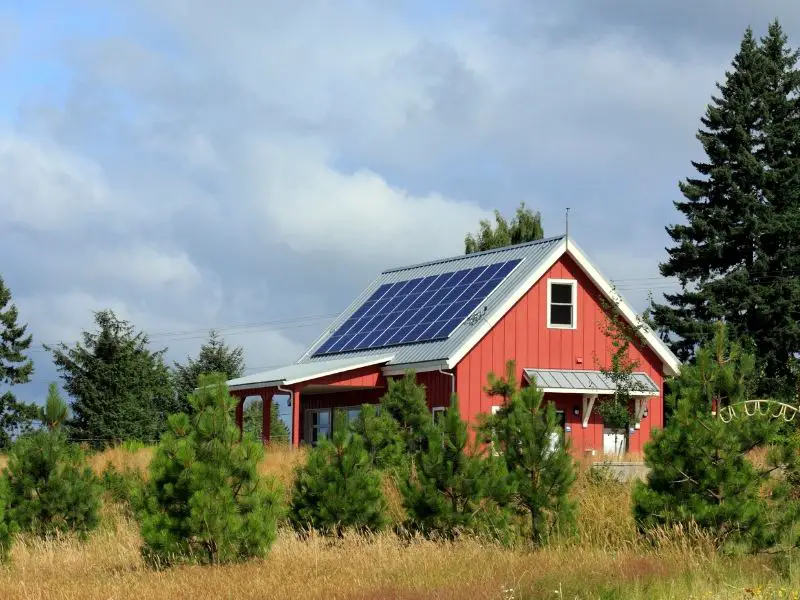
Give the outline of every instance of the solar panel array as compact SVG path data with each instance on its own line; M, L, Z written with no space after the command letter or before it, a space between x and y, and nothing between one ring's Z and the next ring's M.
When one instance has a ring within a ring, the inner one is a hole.
M381 285L315 352L316 356L420 342L445 339L488 297L516 266L522 259L517 259L479 267Z

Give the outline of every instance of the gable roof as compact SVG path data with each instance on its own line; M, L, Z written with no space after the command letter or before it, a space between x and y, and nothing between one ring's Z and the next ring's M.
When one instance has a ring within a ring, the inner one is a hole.
M527 243L386 270L373 280L312 344L294 365L248 376L247 381L236 383L241 385L270 381L294 381L293 374L301 364L301 371L328 373L326 366L340 366L339 372L357 368L347 365L382 364L385 375L402 374L405 369L414 368L419 371L454 368L479 341L544 275L563 255L569 255L587 276L607 298L617 303L621 312L631 324L638 323L638 316L631 306L611 285L586 257L573 240L563 235ZM336 355L313 356L315 352L381 285L478 267L521 258L520 263L472 314L482 313L479 319L466 319L446 339L347 352ZM643 326L641 331L646 343L661 360L667 375L677 375L680 369L680 361L649 327Z

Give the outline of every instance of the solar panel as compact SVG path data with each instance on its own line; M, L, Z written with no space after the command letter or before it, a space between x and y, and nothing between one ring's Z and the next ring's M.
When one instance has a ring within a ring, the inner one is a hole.
M381 285L315 352L315 356L413 343L445 339L488 297L516 266L522 259L517 259L484 266Z

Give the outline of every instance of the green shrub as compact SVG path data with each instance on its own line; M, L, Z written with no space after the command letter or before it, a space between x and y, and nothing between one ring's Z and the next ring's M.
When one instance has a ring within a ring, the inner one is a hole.
M8 518L22 530L44 536L56 533L73 532L83 535L98 526L102 490L98 479L86 464L84 454L76 445L68 443L63 433L57 429L50 431L40 431L23 436L13 444L4 473L8 481Z
M474 451L469 455L465 450L467 443L467 425L461 418L455 397L441 426L429 428L427 449L416 456L412 476L406 480L400 480L400 488L408 518L405 526L408 531L419 532L428 537L452 539L463 533L477 534L499 539L509 539L510 514L507 508L513 491L504 462L491 455L483 458Z
M385 470L395 469L401 466L406 458L404 442L400 435L400 431L397 421L386 411L378 411L376 405L362 405L359 416L351 425L351 430L362 438L366 449L372 462L378 469Z
M183 413L169 416L168 431L163 435L149 468L150 478L145 487L141 531L144 542L143 555L152 564L168 564L176 562L224 563L265 556L275 539L281 494L273 480L259 478L257 465L264 452L262 444L246 434L241 442L233 417L236 400L230 396L222 376L201 376L198 389L190 399L193 410L191 417Z
M309 528L328 534L342 535L346 529L353 529L361 532L378 530L386 526L386 500L382 490L380 473L374 468L361 436L348 431L344 415L339 414L335 422L331 441L324 440L310 452L307 463L298 469L292 495L289 515L291 524L298 530L303 531Z
M125 507L130 516L138 515L143 507L143 496L145 484L144 478L140 471L133 469L118 470L113 464L109 463L101 474L100 480L108 498Z

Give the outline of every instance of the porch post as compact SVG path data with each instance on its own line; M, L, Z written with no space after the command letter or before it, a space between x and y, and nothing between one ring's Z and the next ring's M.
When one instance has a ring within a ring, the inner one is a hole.
M237 402L235 412L235 421L240 433L240 442L243 435L243 407L245 395L241 393L233 392L232 395L237 398Z
M273 395L271 391L267 391L260 394L262 401L262 441L264 445L268 444L270 440L271 412L271 408Z
M300 394L299 390L293 389L292 396L292 444L294 448L299 448L300 440Z

